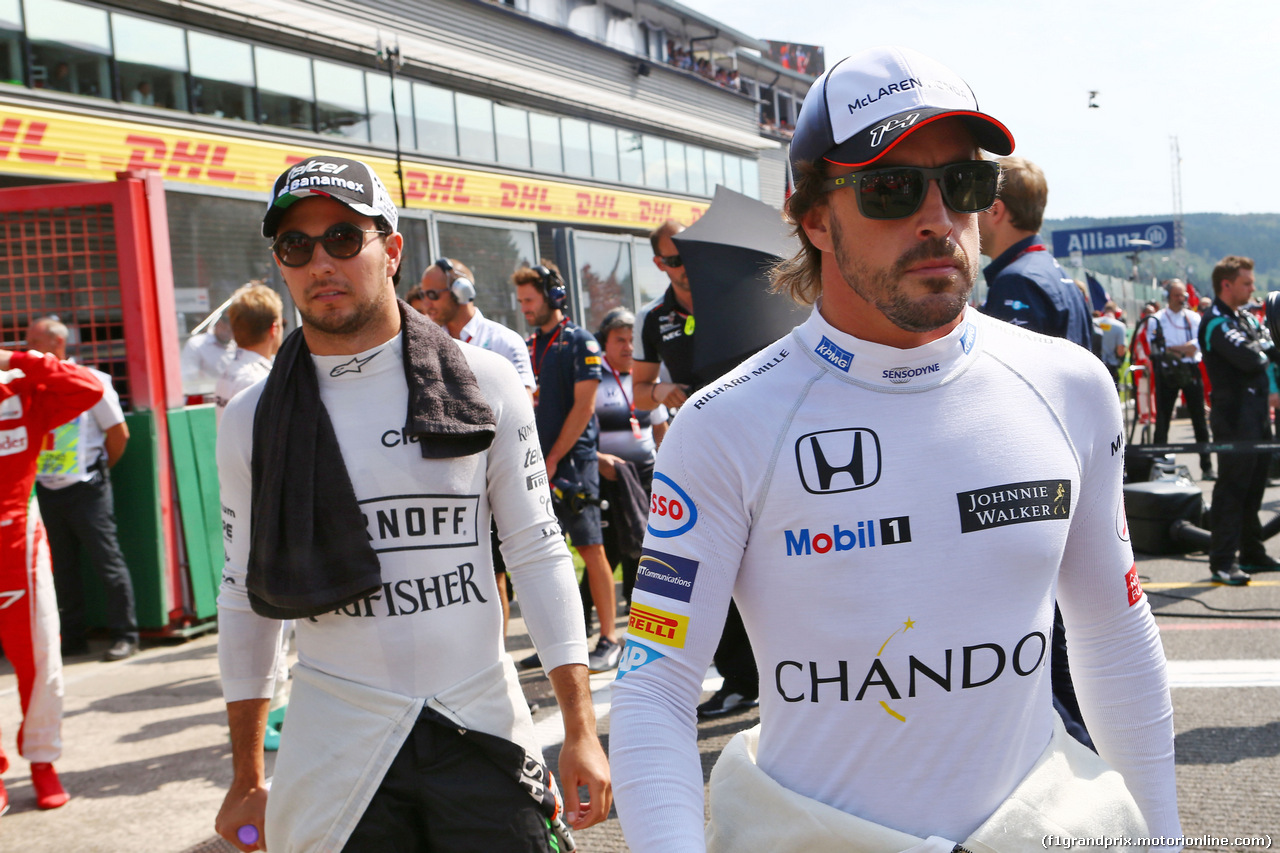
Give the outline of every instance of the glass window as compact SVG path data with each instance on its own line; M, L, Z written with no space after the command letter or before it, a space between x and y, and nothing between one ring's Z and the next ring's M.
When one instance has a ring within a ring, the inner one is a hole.
M365 99L363 73L356 68L315 59L313 66L316 97L316 129L323 134L350 138L368 141L368 123Z
M365 72L370 114L370 132L373 143L394 149L396 128L393 118L390 78L389 74L380 72ZM399 117L400 145L403 151L414 148L413 95L410 81L398 77L395 81L395 112Z
M564 170L566 174L591 178L590 140L588 122L576 119L561 118L561 130L564 155Z
M680 192L688 192L687 172L685 158L685 148L684 144L665 140L669 189Z
M641 134L627 131L618 131L619 160L619 177L622 182L639 186L644 184L644 161L642 139Z
M536 265L539 261L535 229L448 221L439 216L437 223L440 255L461 260L473 271L477 293L476 302L483 315L527 335L528 330L515 299L515 289L509 277L520 267Z
M189 30L187 36L192 84L193 111L201 114L243 120L253 120L255 115L253 104L254 71L252 48L246 43Z
M670 283L665 273L649 260L654 254L648 237L633 237L634 256L637 260L634 272L637 295L637 304L642 306L662 296Z
M454 92L422 83L413 83L414 107L418 149L428 153L453 157L458 156L457 137L455 119Z
M741 166L741 160L738 156L724 154L725 172L725 176L724 185L729 189L738 192L742 192Z
M716 186L724 184L724 156L722 152L707 150L704 154L707 194L713 196Z
M535 112L529 114L529 123L532 148L532 165L535 170L546 172L562 172L563 168L559 119L554 116Z
M757 160L743 158L742 163L742 173L743 193L753 198L760 199L759 176L759 164Z
M22 84L24 63L21 41L23 27L19 0L0 0L0 82Z
M704 149L689 144L686 148L686 158L689 192L696 195L711 195L706 184Z
M574 231L574 255L577 266L577 281L581 304L584 308L584 327L590 330L598 329L605 315L614 308L624 306L631 310L635 308L632 280L631 241L628 237L619 238L593 235L587 232Z
M32 84L37 87L84 95L107 98L112 96L109 60L111 45L108 16L105 11L60 0L29 0L25 5L27 34L30 41L32 62L31 67Z
M619 178L618 145L617 129L610 127L592 123L590 129L592 172L595 179L617 182Z
M488 99L456 92L455 98L458 129L459 157L469 160L493 162L496 156L493 119L493 103Z
M642 144L644 167L644 184L649 187L659 189L668 189L665 148L663 140L657 137L646 135L642 139Z
M153 21L112 13L111 18L115 56L121 84L121 100L135 104L188 110L186 76L188 65L185 34L181 28Z
M523 168L529 168L531 164L531 156L529 126L529 115L526 110L495 104L494 113L498 163Z
M259 98L259 121L264 124L308 130L314 129L313 120L314 90L310 59L301 55L255 46L254 57Z

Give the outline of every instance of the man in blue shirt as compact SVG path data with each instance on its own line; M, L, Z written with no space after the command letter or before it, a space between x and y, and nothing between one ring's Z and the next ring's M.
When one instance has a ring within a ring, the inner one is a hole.
M1047 185L1042 169L1022 157L1004 157L999 160L1002 170L1002 182L996 202L978 217L982 253L993 259L983 272L989 288L983 313L1046 335L1065 338L1089 349L1091 345L1091 315L1083 294L1050 253L1038 235L1047 201Z
M606 557L602 537L597 453L599 431L594 402L602 374L601 348L593 336L564 316L567 292L555 265L545 260L539 266L519 269L512 278L525 320L537 331L526 340L537 384L535 420L546 470L531 470L526 480L529 490L551 488L556 515L583 560L592 595L600 619L601 637L587 663L591 673L617 668L622 653L616 625L616 594L612 569ZM526 469L537 465L537 459L525 461Z

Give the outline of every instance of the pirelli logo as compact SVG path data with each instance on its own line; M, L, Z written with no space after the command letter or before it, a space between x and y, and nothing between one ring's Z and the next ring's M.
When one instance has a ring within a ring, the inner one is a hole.
M654 608L632 604L627 630L633 635L675 648L684 648L689 617Z

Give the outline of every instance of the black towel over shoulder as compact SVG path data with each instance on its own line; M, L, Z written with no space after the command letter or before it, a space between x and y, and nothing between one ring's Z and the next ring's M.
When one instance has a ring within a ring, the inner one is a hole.
M304 618L329 612L375 591L382 584L379 559L368 542L365 523L331 421L321 398L315 368L300 328L283 343L256 409L253 431L251 521L251 542L246 581L250 604L258 615L280 619ZM409 388L405 431L417 438L424 459L459 458L486 450L495 436L496 419L458 345L445 331L400 300L405 375Z

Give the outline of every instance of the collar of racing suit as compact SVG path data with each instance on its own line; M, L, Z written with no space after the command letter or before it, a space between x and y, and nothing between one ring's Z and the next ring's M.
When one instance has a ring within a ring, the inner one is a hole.
M803 351L838 378L863 386L891 392L916 392L943 385L964 372L978 355L982 320L974 309L967 307L960 323L947 335L920 347L903 349L865 341L838 330L822 317L818 303L808 320L792 332Z

